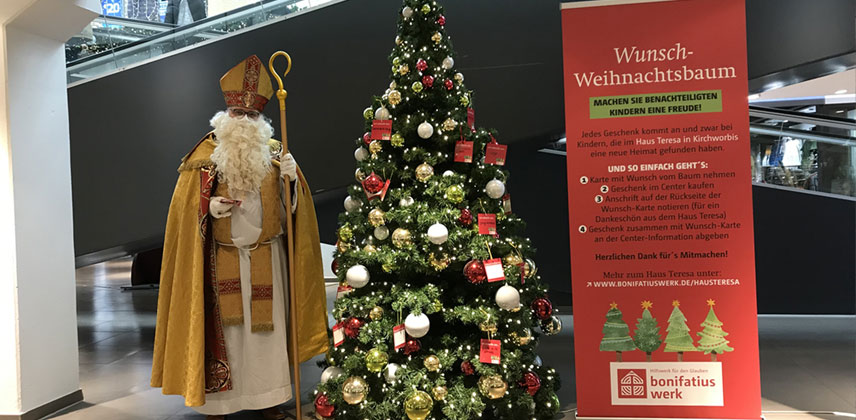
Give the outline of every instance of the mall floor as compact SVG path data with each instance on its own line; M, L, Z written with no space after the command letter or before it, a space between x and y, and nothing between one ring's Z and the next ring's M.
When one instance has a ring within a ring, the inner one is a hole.
M149 387L157 296L157 290L122 291L121 287L130 284L130 259L113 261L77 269L77 294L81 385L86 401L48 417L65 420L204 419L184 405L180 397L161 395L160 390ZM856 413L856 317L819 317L763 316L759 318L761 372L764 415L766 419L781 420L846 418L831 412ZM565 413L562 418L573 418L572 410L575 406L575 384L573 378L573 337L571 315L563 315L565 329L557 336L544 338L539 349L544 363L558 368L564 384L559 394ZM311 389L321 370L311 361L303 364L303 390ZM235 420L262 418L254 412L246 412L228 417Z

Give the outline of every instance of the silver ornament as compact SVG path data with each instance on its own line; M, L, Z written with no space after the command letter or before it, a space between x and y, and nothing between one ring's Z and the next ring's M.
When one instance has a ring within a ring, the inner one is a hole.
M365 148L364 147L360 147L355 150L354 155L355 159L358 161L363 161L369 157L370 155L369 151Z
M427 139L431 137L434 133L434 129L432 125L426 121L422 123L418 126L417 131L418 135L423 139Z
M498 199L502 197L505 193L505 186L503 182L497 179L493 179L486 184L485 190L488 196L493 199Z
M447 70L451 69L454 65L454 59L451 57L446 57L442 62L442 67Z
M390 233L388 227L384 226L379 226L374 229L374 237L381 241L386 239L388 238Z

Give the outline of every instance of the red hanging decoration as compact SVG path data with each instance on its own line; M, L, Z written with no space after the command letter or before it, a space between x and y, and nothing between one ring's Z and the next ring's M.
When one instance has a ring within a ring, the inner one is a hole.
M472 375L476 372L475 371L473 364L469 361L463 361L460 366L461 371L467 376Z
M412 339L407 340L404 345L403 350L404 355L408 355L408 356L421 350L421 343L416 339L410 338Z
M331 264L331 269L334 275L337 275L339 264L337 259L333 259L332 263Z
M363 136L363 140L364 144L368 146L372 141L370 132L366 132Z
M362 182L364 187L369 193L376 194L382 191L384 186L384 182L382 178L373 172Z
M361 329L365 322L361 319L356 317L350 317L345 323L345 328L344 326L346 336L350 338L355 339L359 336Z
M553 313L553 309L552 304L548 299L544 298L537 298L531 303L531 308L534 314L537 318L541 320L545 320L550 319Z
M327 395L322 393L317 396L314 403L316 413L323 418L327 418L332 417L335 411L335 406L329 403L329 399Z
M525 388L528 393L533 397L537 393L541 386L541 381L537 374L533 372L526 372L521 380L518 384L521 388Z
M453 81L450 79L446 79L444 83L445 88L448 90L449 90L453 89L454 85Z
M433 86L434 80L433 76L429 75L425 75L422 79L422 84L423 84L425 88L430 88Z
M446 18L442 15L440 15L437 19L436 23L441 26L444 26L446 22Z
M464 270L464 274L470 283L475 284L479 284L485 282L487 278L485 267L481 260L471 260L465 265Z
M428 67L428 66L427 62L423 59L419 59L416 64L417 70L421 71L425 71Z
M472 224L473 220L473 216L470 210L466 208L462 208L461 211L459 218L459 222L464 226L469 226Z

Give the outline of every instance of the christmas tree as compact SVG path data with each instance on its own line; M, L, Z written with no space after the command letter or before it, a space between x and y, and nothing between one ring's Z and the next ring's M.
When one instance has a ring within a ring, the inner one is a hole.
M314 400L318 418L353 419L551 419L560 407L555 392L559 384L555 370L542 365L535 351L540 334L557 334L562 327L533 262L534 250L522 233L524 222L510 211L504 185L509 175L503 168L506 148L496 141L496 132L473 126L472 93L465 88L463 75L457 71L442 6L435 2L403 1L395 44L389 59L391 71L389 88L363 111L366 133L356 141L357 183L350 187L340 216L334 268L342 284L332 315L338 322L331 332L332 347Z
M722 330L723 323L718 319L714 311L715 301L710 298L707 302L710 309L706 319L701 325L703 328L703 331L696 333L701 337L698 344L698 349L702 351L706 354L711 354L712 360L716 361L717 355L735 350L728 345L729 341L724 338L729 334Z
M666 352L677 352L678 361L683 361L683 352L689 352L698 351L694 344L693 338L689 334L690 330L686 323L686 318L679 308L680 303L677 299L672 302L673 310L668 321L667 334L665 341L666 344L664 350Z
M600 344L600 351L615 351L617 354L617 361L622 362L622 352L635 350L636 346L629 334L629 328L622 318L622 314L615 302L611 302L609 310L606 315L606 321L603 328L603 338Z
M638 319L634 333L633 341L638 349L646 353L646 357L647 361L651 361L651 356L652 352L658 349L663 342L659 334L659 327L656 320L651 314L650 309L653 304L649 301L643 301L642 304L643 311L642 318Z

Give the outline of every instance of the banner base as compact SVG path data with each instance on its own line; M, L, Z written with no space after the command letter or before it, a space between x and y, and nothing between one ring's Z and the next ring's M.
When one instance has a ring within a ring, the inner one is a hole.
M757 418L735 419L707 418L685 418L663 417L592 417L580 416L575 413L575 419L580 420L765 420L764 416Z

